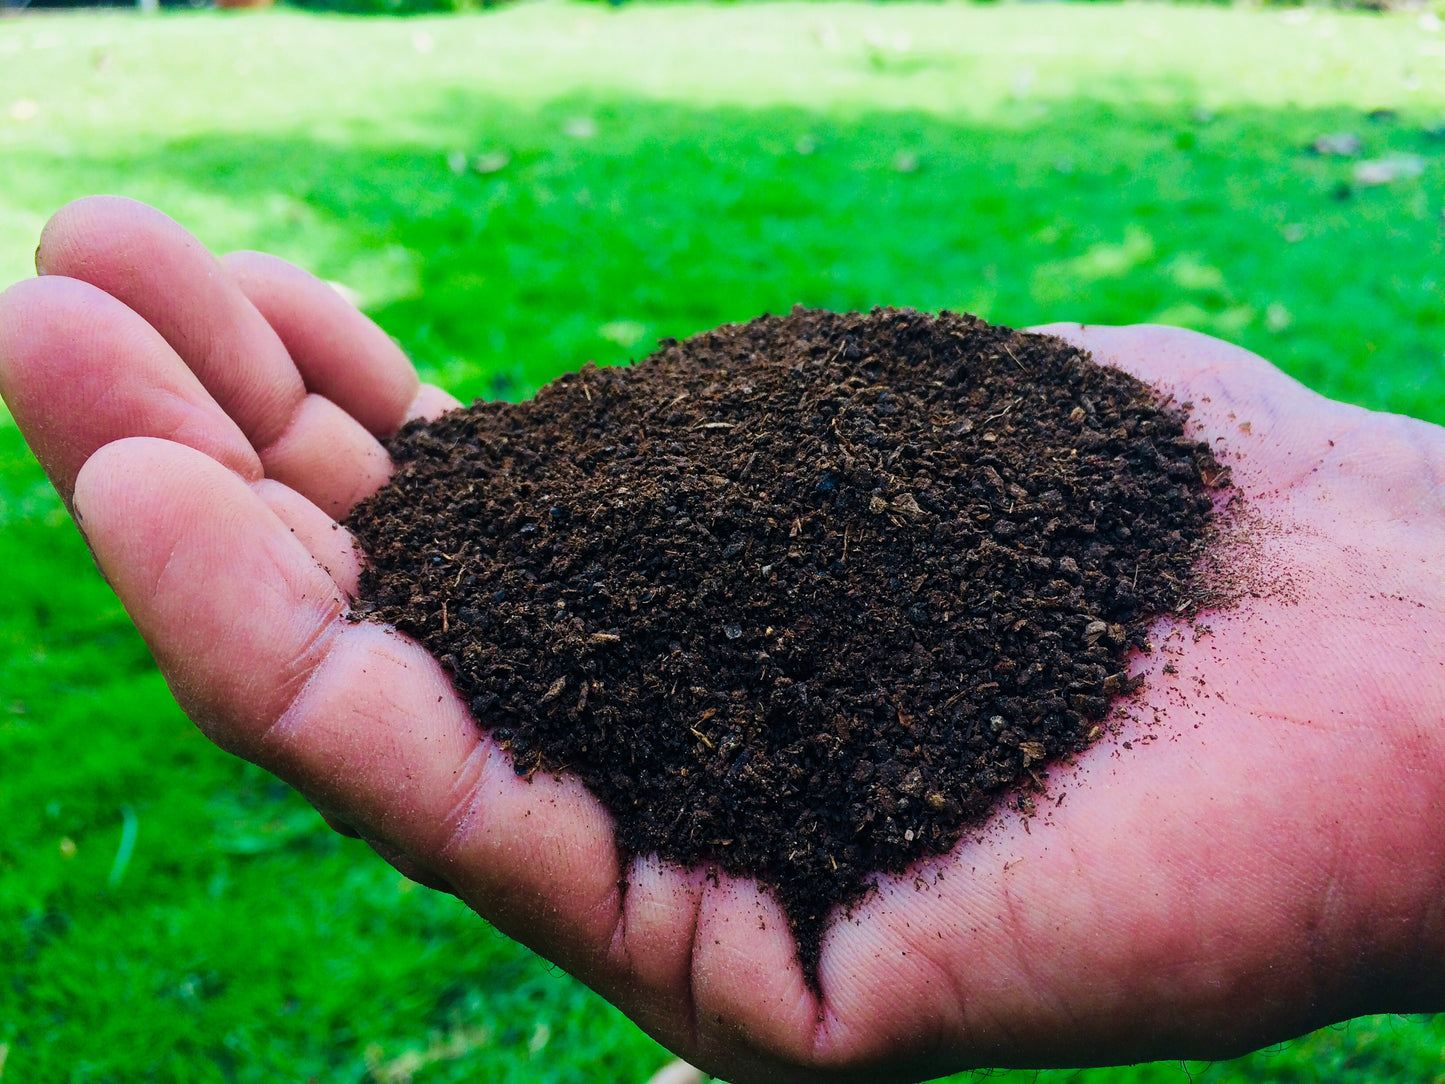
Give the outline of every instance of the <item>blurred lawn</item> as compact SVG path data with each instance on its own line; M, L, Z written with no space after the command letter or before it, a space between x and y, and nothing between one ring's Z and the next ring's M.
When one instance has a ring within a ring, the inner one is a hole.
M1164 320L1210 331L1255 348L1325 394L1445 422L1441 207L1445 204L1445 37L1410 17L1134 6L767 5L602 7L547 3L467 18L355 21L278 12L262 16L83 14L0 19L0 283L23 277L45 216L72 196L111 190L159 204L213 246L273 249L349 286L427 372L462 395L522 396L566 367L641 355L658 339L792 305L961 307L1003 322ZM443 899L396 876L358 844L335 838L287 788L211 749L181 716L8 419L0 423L0 566L8 570L0 646L0 1076L23 1081L643 1081L665 1054L587 991ZM1444 1080L1445 1022L1372 1017L1230 1063L998 1076L1046 1082ZM1374 188L1353 183L1354 161L1305 153L1317 135L1355 132L1365 159L1415 154L1423 172Z

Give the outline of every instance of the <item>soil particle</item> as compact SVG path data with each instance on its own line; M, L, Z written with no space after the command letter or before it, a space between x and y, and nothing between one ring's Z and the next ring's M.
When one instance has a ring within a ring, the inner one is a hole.
M922 857L945 852L1005 801L1027 811L1049 765L1099 736L1112 701L1133 691L1125 659L1160 614L1192 614L1206 597L1200 571L1229 475L1205 445L1184 435L1185 413L1134 378L1055 338L1015 332L965 315L879 308L868 314L798 310L669 342L639 364L563 375L525 403L479 402L431 422L410 424L388 443L397 469L390 484L356 509L348 523L369 558L353 615L394 624L436 654L480 724L510 752L516 772L574 771L615 816L620 850L757 877L784 906L810 978L829 911L859 900L873 871L900 872Z

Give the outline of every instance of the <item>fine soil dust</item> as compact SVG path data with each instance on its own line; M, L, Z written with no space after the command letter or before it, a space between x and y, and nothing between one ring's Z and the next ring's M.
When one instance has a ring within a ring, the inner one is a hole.
M1228 473L1203 444L1184 436L1185 413L1140 382L1056 338L1015 332L965 315L886 309L847 314L800 309L670 342L633 367L587 368L555 380L526 403L484 402L402 430L388 445L397 467L391 483L356 509L348 523L369 558L354 615L395 624L438 657L477 719L510 753L518 773L573 771L615 816L620 850L757 877L785 907L810 977L829 910L859 900L873 871L900 872L917 859L946 851L1011 793L1041 787L1043 768L1097 738L1113 699L1131 690L1124 658L1160 614L1192 614L1206 597L1200 570Z

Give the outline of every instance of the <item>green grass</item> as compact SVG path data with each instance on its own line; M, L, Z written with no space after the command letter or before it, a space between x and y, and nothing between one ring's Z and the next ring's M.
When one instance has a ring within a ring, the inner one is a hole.
M1429 134L1445 120L1445 37L1402 17L1143 6L760 5L733 6L534 4L479 17L365 21L297 15L34 16L0 21L0 282L24 276L43 219L68 198L102 190L156 202L213 246L273 249L350 286L428 373L463 395L522 396L566 367L639 355L658 339L792 305L960 307L1016 325L1048 319L1180 322L1242 342L1332 396L1445 422L1444 141ZM402 880L356 843L335 838L286 787L210 748L181 716L9 422L0 427L0 564L7 572L0 641L0 1074L17 1081L643 1081L666 1055L594 996L441 897ZM1439 1080L1445 1021L1371 1017L1230 1063L1000 1076L1042 1082ZM1311 138L1356 131L1368 156L1420 154L1424 172L1377 189L1351 185L1352 163L1304 153ZM499 172L452 171L448 157L506 154ZM115 862L127 816L135 828L131 860Z

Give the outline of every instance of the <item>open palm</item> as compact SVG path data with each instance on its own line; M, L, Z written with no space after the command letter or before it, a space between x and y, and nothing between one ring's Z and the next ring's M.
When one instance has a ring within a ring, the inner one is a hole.
M453 891L496 925L584 979L677 1053L730 1080L918 1079L970 1065L1049 1065L1228 1055L1360 1012L1440 1008L1445 902L1445 430L1323 400L1254 356L1205 336L1165 328L1049 328L1193 406L1196 428L1230 463L1251 512L1251 598L1203 620L1209 634L1162 622L1136 668L1148 681L1117 733L1053 772L1036 818L1008 815L904 877L889 878L825 936L817 994L805 983L780 909L755 883L642 858L622 866L607 813L573 777L518 779L425 650L394 631L345 619L360 563L337 519L389 476L380 436L456 401L419 381L394 344L327 285L272 257L240 253L219 262L164 215L128 201L99 197L68 206L47 227L36 260L43 275L0 294L0 390L186 711L216 743L279 774L411 877Z

